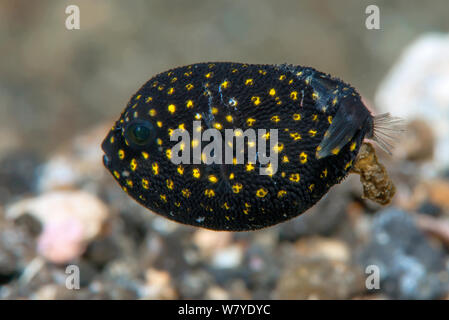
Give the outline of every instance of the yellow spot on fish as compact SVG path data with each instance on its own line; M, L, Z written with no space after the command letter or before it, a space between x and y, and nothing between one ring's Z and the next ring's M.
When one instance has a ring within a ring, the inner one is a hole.
M356 142L353 142L350 146L350 151L354 151L356 147L357 143L356 145Z
M178 165L177 170L177 172L181 175L183 175L184 171L184 168L180 165Z
M158 175L159 171L159 167L158 163L154 162L152 165L152 170L155 175Z
M118 179L120 178L120 174L116 171L113 171L114 176Z
M216 183L218 180L216 176L214 175L209 175L209 176L208 178L211 183Z
M271 88L269 92L270 97L271 96L275 96L276 92L277 91L273 88Z
M233 122L233 119L231 115L227 115L226 118L227 121L229 122Z
M301 163L304 164L307 162L307 154L305 152L301 152L300 156L299 157Z
M176 110L176 106L174 104L170 104L168 107L168 111L173 114Z
M271 177L273 174L273 170L272 165L270 162L266 168L266 171L269 176Z
M272 116L270 120L271 120L271 121L276 123L280 121L280 119L278 115L274 115L276 116Z
M281 190L277 193L277 197L280 198L284 197L287 193L285 190Z
M118 152L119 159L122 160L124 159L125 155L125 154L124 152L121 148Z
M211 109L212 114L215 115L217 114L219 110L217 109L219 108L213 107Z
M313 92L312 95L312 99L315 100L319 99L319 94L317 92Z
M351 165L352 167L352 160L350 161L346 164L344 169L347 170Z
M192 108L194 104L192 100L187 100L186 105L187 108Z
M315 136L317 132L316 130L311 129L310 131L309 129L309 134L311 137L315 137Z
M247 118L246 122L248 126L251 126L255 123L256 119L252 118Z
M193 89L194 85L193 87L193 84L190 83L185 86L188 91L191 91L189 90Z
M328 173L328 171L326 167L322 172L320 176L320 178L326 178Z
M301 139L301 135L300 134L296 132L292 132L291 134L290 132L290 136L296 141Z
M281 80L282 81L286 79L286 76L285 75L281 75L279 78L279 80Z
M293 100L297 100L298 92L296 91L292 91L290 94L290 98Z
M218 129L219 130L220 130L224 127L219 123L218 122L214 123L214 128Z
M130 167L132 171L135 171L137 167L137 163L136 159L133 158L130 163Z
M332 149L331 153L335 155L337 155L339 153L340 149L338 147L333 149Z
M332 116L328 116L328 120L329 124L332 124L332 118L333 120Z
M291 174L289 178L290 181L294 182L298 182L300 181L300 177L299 173L293 173L295 174Z
M156 138L158 139L156 140L158 145L162 145L163 142L162 141L160 138Z
M228 88L229 84L230 84L229 81L226 80L222 82L220 86L225 89Z
M140 94L138 95L137 95L135 99L138 100L142 97L141 96Z
M166 182L167 188L171 190L173 189L174 183L171 179L167 179Z
M115 140L116 139L112 136L111 135L110 142L112 144L113 144Z
M215 194L214 190L210 189L206 189L204 193L206 196L210 198L215 196Z
M194 178L198 179L199 177L200 179L200 170L198 168L194 168L192 172Z
M233 192L235 193L239 193L243 187L241 183L237 183L233 185L232 188Z
M281 143L280 145L278 142L278 144L273 147L275 148L273 148L275 153L277 153L282 152L282 151L284 147L285 146Z
M154 99L150 96L146 98L145 102L148 103L152 101Z
M313 191L315 185L314 184L310 184L308 188L310 191L310 192L314 192Z
M185 198L189 198L191 194L190 190L186 188L181 190L182 194Z
M318 115L317 114L313 114L312 117L312 121L317 121L318 119Z
M157 126L161 128L163 125L164 124L160 121L157 121Z
M165 194L161 194L160 197L160 198L163 202L167 202L166 195Z
M288 163L289 161L289 159L285 154L282 159L283 164L284 163Z
M257 106L259 105L261 101L260 98L261 97L256 96L252 96L251 99L251 103L252 101L254 105Z
M293 114L292 119L293 117L293 120L297 121L301 119L301 115L299 114Z
M170 161L171 157L171 149L167 149L166 151L166 155L167 159L169 159Z
M143 188L145 189L149 189L149 181L145 179L142 179L141 183Z
M256 196L260 198L262 198L266 196L268 192L265 188L261 188L256 191Z
M131 188L133 187L133 181L128 179L129 180L126 180L127 185Z
M172 95L174 92L175 91L173 87L172 87L168 89L167 92L168 95Z
M210 72L206 74L205 77L208 78L212 78L213 76L213 72Z
M337 97L335 97L332 101L332 105L335 106L336 105L338 101Z
M254 83L253 79L246 79L245 81L245 85L253 85Z
M155 109L150 109L149 111L149 115L153 117L157 114L157 113Z
M254 170L254 165L252 163L248 163L246 166L246 171L247 171L249 172Z
M170 82L173 83L177 81L177 77L173 77Z
M230 208L228 204L227 203L226 201L221 207L227 210L231 209Z

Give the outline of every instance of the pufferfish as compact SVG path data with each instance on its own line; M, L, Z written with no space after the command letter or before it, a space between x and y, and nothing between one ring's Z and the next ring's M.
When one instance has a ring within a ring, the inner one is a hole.
M371 138L387 151L391 148L389 139L394 118L387 114L375 116L367 109L356 90L347 83L312 68L285 64L274 65L210 62L178 67L159 74L150 79L132 96L123 112L102 143L104 165L128 195L153 212L180 223L216 230L241 231L255 230L274 225L300 215L319 201L333 185L341 182L351 169L364 139ZM191 137L198 131L206 132L208 128L224 134L227 129L240 129L240 133L251 129L265 134L257 136L259 140L244 139L244 148L237 149L232 140L222 144L223 151L227 143L235 153L243 153L243 163L236 160L235 154L226 161L206 162L203 150L200 157L204 161L194 161L191 151L182 163L174 161L174 146L178 145L177 153L205 143L203 139L191 139L181 143L172 136L177 129ZM276 161L276 171L271 162L265 166L265 174L260 173L262 153L271 155ZM247 157L250 147L255 144L260 145L261 141L266 143L253 158ZM269 142L271 130L276 130L277 140L275 144Z

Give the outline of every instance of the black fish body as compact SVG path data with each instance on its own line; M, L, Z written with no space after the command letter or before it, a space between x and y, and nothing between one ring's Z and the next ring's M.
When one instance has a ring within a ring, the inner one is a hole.
M258 65L214 62L197 64L176 68L160 74L149 80L135 93L102 144L105 165L125 191L139 203L156 213L181 223L217 230L241 231L258 229L279 223L299 215L315 204L335 184L345 178L352 166L364 137L373 135L373 117L361 101L359 94L348 84L311 68L288 65ZM249 163L246 158L244 163L211 164L173 164L171 150L179 141L170 141L174 129L182 129L193 135L193 121L200 121L202 131L212 127L222 132L226 129L277 129L278 142L273 149L267 142L267 153L274 152L278 160L277 171L261 176L258 163Z

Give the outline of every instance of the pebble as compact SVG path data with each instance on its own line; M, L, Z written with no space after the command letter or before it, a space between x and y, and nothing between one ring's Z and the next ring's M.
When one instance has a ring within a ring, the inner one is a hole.
M323 258L313 259L302 258L297 260L291 261L291 265L287 266L280 278L277 286L275 298L292 300L303 299L309 299L313 300L320 299L347 299L364 291L364 283L361 270L351 265L338 261Z
M376 214L372 224L372 241L361 249L360 261L365 269L369 264L378 266L380 273L380 291L395 299L434 299L442 297L449 287L448 272L443 249L427 239L425 234L417 227L413 218L407 212L391 207Z
M349 247L341 240L316 237L307 238L300 240L295 243L295 248L297 253L303 256L318 258L322 258L334 261L340 261L346 263L350 262L351 254Z
M38 238L38 252L49 260L55 263L64 263L69 261L78 257L84 252L86 244L101 233L109 216L109 210L105 204L96 197L83 191L54 191L29 199L25 199L11 205L6 211L7 218L16 219L26 213L34 217L39 220L43 227L42 231Z
M168 272L163 270L159 270L151 268L146 271L145 276L146 281L144 293L144 299L177 299L177 294L172 284L171 276Z
M218 269L231 269L236 268L242 263L243 257L243 248L239 245L233 245L228 247L220 249L215 252L212 257L211 264L214 267Z
M390 112L394 111L394 115L409 120L420 119L427 122L431 128L436 139L435 150L435 160L431 165L437 170L447 168L449 164L449 125L447 120L449 116L449 74L449 34L439 33L428 33L418 38L406 48L387 76L381 83L376 94L376 104L381 112Z

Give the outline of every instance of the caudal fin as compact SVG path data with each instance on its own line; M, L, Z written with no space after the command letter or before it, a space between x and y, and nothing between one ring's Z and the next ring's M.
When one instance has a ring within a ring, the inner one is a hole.
M391 116L390 113L386 113L374 116L373 123L373 129L370 135L367 135L367 138L371 139L377 143L382 150L391 155L395 144L399 140L401 136L405 131L405 123L403 119L398 117Z

